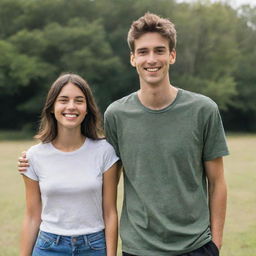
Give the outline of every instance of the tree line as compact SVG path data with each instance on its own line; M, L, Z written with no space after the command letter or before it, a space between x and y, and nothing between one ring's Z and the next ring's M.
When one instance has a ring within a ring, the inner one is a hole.
M223 3L211 3L207 1L201 1L193 4L179 3L173 0L34 0L0 0L0 108L1 116L0 129L30 130L36 127L48 88L58 75L64 72L76 72L86 79L92 88L102 112L113 101L133 91L137 90L139 85L136 71L129 64L129 51L126 40L128 30L132 21L149 11L168 18L175 23L177 31L177 61L171 68L171 81L173 85L209 96L219 105L226 129L230 131L256 131L256 71L256 8L245 5L237 9Z

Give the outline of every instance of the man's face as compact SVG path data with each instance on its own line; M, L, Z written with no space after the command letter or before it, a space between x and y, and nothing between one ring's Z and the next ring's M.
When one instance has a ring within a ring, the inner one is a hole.
M170 53L169 47L169 43L167 39L162 36L158 33L154 32L149 32L144 34L139 38L135 40L135 46L134 53L131 53L131 57L130 61L132 66L136 67L140 79L140 83L146 85L160 85L163 83L169 83L169 65L175 63L176 53L174 50Z

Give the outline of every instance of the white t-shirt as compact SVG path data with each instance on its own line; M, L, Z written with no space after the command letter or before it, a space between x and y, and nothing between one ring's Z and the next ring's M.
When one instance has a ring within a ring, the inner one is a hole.
M65 235L70 236L94 233L104 229L104 225L102 209L102 189L103 173L109 169L118 159L113 148L105 139L101 140L94 140L87 138L84 144L79 149L72 152L63 152L58 150L50 143L41 143L31 147L27 152L27 156L30 166L23 174L30 178L39 182L42 201L42 209L40 230L60 235Z

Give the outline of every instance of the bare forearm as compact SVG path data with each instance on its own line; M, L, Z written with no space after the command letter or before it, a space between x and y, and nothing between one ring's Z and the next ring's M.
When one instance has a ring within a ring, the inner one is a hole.
M30 256L32 255L32 251L36 240L39 229L39 228L41 221L39 218L32 218L28 216L25 216L23 223L23 225L21 235L20 255L21 256Z
M223 179L223 182L214 184L213 185L209 185L209 192L210 214L210 222L212 235L212 239L216 246L220 249L222 245L222 241L224 225L226 212L227 195L227 191L225 182Z
M118 220L117 213L118 212L114 211L110 214L108 214L104 216L105 224L105 230L106 242L107 252L107 256L116 256L117 254L117 250L118 232Z

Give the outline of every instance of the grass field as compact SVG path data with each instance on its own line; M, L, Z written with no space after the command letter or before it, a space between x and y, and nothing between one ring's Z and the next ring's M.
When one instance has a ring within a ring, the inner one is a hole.
M228 144L232 155L225 158L225 164L226 178L228 185L228 207L224 238L224 243L221 254L223 256L256 256L256 163L256 135L233 135L228 137ZM0 150L1 154L0 169L0 210L0 256L18 256L19 238L20 229L24 210L24 192L22 179L16 170L17 159L21 151L27 148L35 142L32 141L0 141ZM122 192L122 185L120 185L118 207L121 208Z

